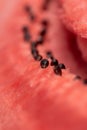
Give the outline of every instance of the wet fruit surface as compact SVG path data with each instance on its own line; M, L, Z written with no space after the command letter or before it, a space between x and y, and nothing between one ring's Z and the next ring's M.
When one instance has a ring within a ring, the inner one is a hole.
M72 45L75 40L71 40L77 36L73 36L74 34L69 35L68 31L63 26L58 16L56 2L52 1L49 8L49 12L41 11L43 3L43 1L39 0L26 1L20 0L16 1L14 0L10 0L9 3L5 0L2 4L5 9L1 8L2 13L0 17L0 48L0 89L0 130L78 130L87 129L87 98L87 85L82 82L82 79L79 78L75 79L75 75L69 72L68 68L70 68L72 72L78 73L84 77L86 77L86 63L82 62L78 56L77 51L72 50ZM30 48L30 42L24 41L22 28L27 25L34 41L37 37L40 30L41 32L41 25L40 23L44 18L49 20L48 34L46 35L44 45L38 47L38 49L43 58L46 58L45 51L49 49L53 52L54 56L57 58L59 63L64 63L67 69L62 71L62 76L57 75L55 74L52 66L49 66L43 70L40 66L39 62L33 59ZM30 19L24 10L24 6L26 3L30 5L36 17L35 22L32 23ZM76 54L74 56L73 52ZM69 46L70 43L70 48ZM86 84L86 79L85 82Z

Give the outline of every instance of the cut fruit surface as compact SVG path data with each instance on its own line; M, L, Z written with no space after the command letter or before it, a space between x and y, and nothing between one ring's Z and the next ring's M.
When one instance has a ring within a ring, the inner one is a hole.
M58 10L60 18L65 26L72 32L74 32L76 36L78 49L79 49L84 60L85 61L87 62L87 54L85 50L87 42L87 13L86 15L87 9L87 1L85 0L79 1L81 0L72 0L68 1L70 0L63 1L65 0L61 0L57 1L57 2L59 6L59 9ZM76 42L75 43L76 45Z
M1 19L0 24L0 66L0 130L82 130L86 130L87 128L87 88L82 79L81 80L75 79L76 75L71 73L70 71L77 73L85 77L87 76L86 71L87 71L86 67L86 63L79 59L77 51L76 50L74 56L72 49L73 39L77 36L73 34L75 33L70 33L62 24L58 16L58 11L57 3L52 0L48 11L41 10L42 4L43 6L43 1L39 0L9 0L9 5L7 1L4 2L4 7L5 7L2 11ZM40 63L34 60L30 52L30 43L25 42L23 38L22 27L26 25L29 27L33 39L36 39L41 28L40 22L44 19L48 19L49 22L49 26L47 34L46 39L43 45L38 48L42 56L46 59L45 52L46 50L50 49L53 53L56 58L58 58L59 62L64 62L66 66L67 70L62 70L62 76L58 76L54 74L52 66L50 66L43 70L40 66ZM28 3L32 8L35 14L36 18L35 22L33 24L29 19L29 18L25 12L23 7ZM77 59L74 57L77 56ZM70 68L71 70L67 69Z
M87 38L87 23L86 25L87 21L87 13L86 15L87 9L87 1L85 0L80 1L82 0L69 0L71 1L67 0L66 1L64 0L59 0L59 3L57 0L57 2L60 6L61 4L60 11L62 15L62 17L65 22L65 24L66 22L68 27L68 24L71 29L72 27L72 31L73 30L79 35L83 37Z

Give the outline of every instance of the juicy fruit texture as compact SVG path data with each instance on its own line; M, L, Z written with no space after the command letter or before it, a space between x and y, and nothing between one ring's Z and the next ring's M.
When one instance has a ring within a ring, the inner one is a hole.
M85 61L87 62L87 52L83 50L85 49L83 48L86 48L87 44L86 46L87 42L87 12L86 14L87 10L87 0L59 0L58 3L59 7L60 5L59 13L61 18L63 22L68 28L70 30L75 32L77 36L77 41L78 41L79 38L79 42L77 42L77 43L80 50Z
M82 36L83 37L87 37L87 23L86 25L87 21L87 14L86 16L87 8L87 1L85 0L80 1L82 0L69 0L71 1L67 0L66 1L64 0L59 0L61 4L61 7L63 8L60 8L62 13L63 13L64 17L64 19L67 23L68 21L67 26L69 25L77 34Z
M84 87L83 82L75 79L75 75L71 74L68 70L63 70L63 77L57 76L53 73L52 67L49 67L44 70L41 69L39 63L34 60L30 52L29 44L23 41L23 35L21 29L26 23L29 27L34 40L37 37L38 31L41 28L39 23L42 18L51 18L50 24L51 28L49 30L47 38L43 46L39 48L41 54L45 57L45 49L49 48L54 49L53 51L56 56L57 52L56 48L53 48L54 43L58 42L62 43L66 43L65 33L62 28L61 23L54 14L56 14L56 4L57 3L53 2L49 13L41 11L41 6L43 2L39 0L25 1L27 0L10 0L8 5L5 0L6 9L2 10L3 15L1 16L0 27L1 28L0 33L0 39L1 43L0 48L0 69L1 73L0 78L0 130L78 130L87 129L87 91L87 87ZM37 17L35 25L30 22L28 16L27 18L25 13L22 7L27 3L33 7L34 11ZM57 25L58 24L58 30L54 31ZM65 47L61 49L65 50ZM61 54L59 58L61 60ZM9 11L7 10L9 7ZM50 38L51 35L51 40ZM57 24L56 23L57 20Z

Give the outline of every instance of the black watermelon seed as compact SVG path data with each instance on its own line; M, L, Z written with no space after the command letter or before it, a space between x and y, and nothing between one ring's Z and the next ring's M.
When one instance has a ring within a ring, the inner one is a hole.
M45 41L44 40L42 36L39 36L36 42L38 43L36 44L41 44Z
M52 52L51 51L47 51L46 54L47 58L53 59Z
M42 56L38 54L37 56L34 56L34 59L37 61L41 61L42 60Z
M34 57L38 56L38 50L34 49L32 49L31 52Z
M83 82L86 86L87 84L87 79L84 79Z
M60 62L59 67L62 69L66 69L65 65L61 63Z
M46 32L47 32L46 28L43 28L40 33L41 36L45 36Z
M61 77L62 73L62 72L59 66L55 66L54 68L54 72L56 75L60 75Z
M42 59L40 63L41 68L47 68L49 64L49 61L46 59Z
M28 32L24 34L24 40L28 42L29 41L31 37Z
M43 26L47 27L48 25L48 21L46 20L44 20L41 22Z
M80 80L82 78L78 75L76 75L74 79L76 79Z
M51 64L51 66L58 66L58 60L56 59L52 59Z
M37 42L32 42L31 45L31 49L36 49L37 45L38 45Z

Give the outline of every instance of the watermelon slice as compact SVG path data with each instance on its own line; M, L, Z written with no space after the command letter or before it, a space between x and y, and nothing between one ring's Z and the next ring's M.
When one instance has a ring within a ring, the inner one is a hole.
M1 14L0 19L0 39L1 43L0 48L0 73L1 71L0 78L0 130L78 130L87 129L87 117L86 113L87 105L86 107L87 101L86 102L87 94L87 86L85 81L83 84L83 78L86 78L87 74L86 73L87 70L86 65L87 65L80 56L80 53L78 49L77 44L73 44L76 40L76 34L70 31L66 26L62 24L60 19L58 16L58 6L56 1L51 1L50 5L48 10L43 10L42 8L44 1L40 0L10 0L9 1L4 0L0 8ZM40 54L46 59L45 50L51 50L56 58L58 58L58 61L65 64L67 69L62 71L62 76L58 76L53 72L53 68L50 66L43 70L40 66L40 63L34 60L31 54L30 42L24 42L22 28L27 25L34 41L36 39L41 28L42 28L40 23L43 19L47 19L49 21L49 25L48 30L45 41L43 45L38 47ZM36 17L35 21L31 22L30 18L24 10L26 4L32 7L32 9ZM76 76L77 73L82 77L81 79Z

